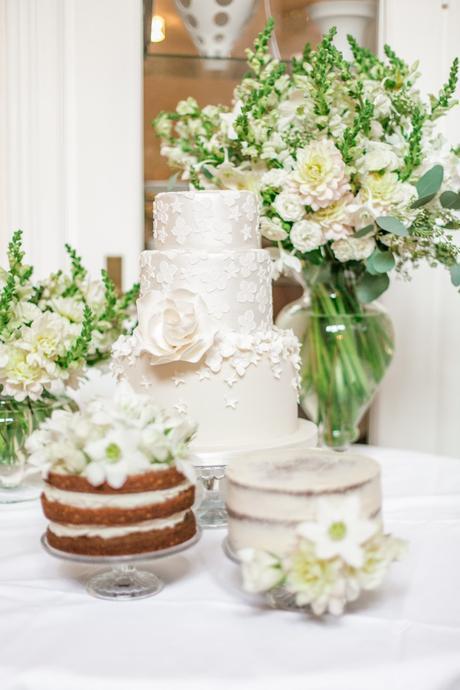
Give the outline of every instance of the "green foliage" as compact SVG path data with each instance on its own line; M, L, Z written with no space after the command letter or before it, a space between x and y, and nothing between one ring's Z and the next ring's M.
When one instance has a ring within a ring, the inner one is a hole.
M64 356L58 358L57 362L60 367L67 370L72 364L80 364L86 359L94 330L94 323L92 311L88 306L85 306L81 331L79 335Z
M444 173L443 167L440 165L435 165L420 178L416 184L417 193L419 198L412 204L412 208L418 208L424 205L433 199L439 190L442 184Z
M382 251L380 248L376 248L371 256L366 260L366 268L369 274L375 275L390 272L395 266L395 260L391 251L387 250Z
M459 59L455 58L451 66L448 80L441 89L437 97L431 97L431 119L436 119L442 115L457 103L454 99L458 81L459 63Z
M441 204L445 209L456 210L460 210L460 192L456 193L452 191L444 191L440 196L440 200Z
M399 236L405 236L409 234L407 229L402 222L395 218L391 216L381 216L376 219L377 225L383 230L389 233Z
M6 275L4 286L0 293L0 336L7 326L10 320L14 304L20 299L21 288L24 288L30 280L33 272L33 268L23 263L25 253L22 248L22 231L18 230L13 233L12 238L9 243L7 253L9 265L9 269Z
M342 154L345 163L349 163L353 160L352 151L356 145L357 139L360 134L368 135L374 110L373 104L368 101L364 101L363 105L358 107L356 115L354 119L352 127L346 128L342 141L338 146Z
M372 223L371 223L358 230L354 233L354 237L357 238L361 238L366 236L372 232L375 228L374 224Z
M423 126L426 121L426 116L421 107L418 106L414 108L411 118L411 130L408 141L408 151L404 158L404 165L400 173L400 176L402 180L408 179L416 168L422 163L422 146Z
M385 273L374 275L367 272L366 271L357 283L356 288L356 294L360 302L364 304L370 303L382 295L386 291L389 286L389 276Z
M450 275L452 284L457 287L460 287L460 264L456 264L450 267Z

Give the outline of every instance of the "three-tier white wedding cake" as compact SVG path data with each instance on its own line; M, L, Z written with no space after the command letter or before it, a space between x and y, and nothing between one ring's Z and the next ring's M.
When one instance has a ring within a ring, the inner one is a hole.
M135 390L150 393L160 405L191 417L199 424L194 451L205 453L255 448L316 444L316 426L297 417L297 394L299 359L299 344L292 332L273 327L271 287L271 258L261 246L256 195L246 191L191 191L157 194L154 212L154 249L141 254L141 293L138 302L138 325L133 335L121 337L114 347L114 370L119 377L127 380Z

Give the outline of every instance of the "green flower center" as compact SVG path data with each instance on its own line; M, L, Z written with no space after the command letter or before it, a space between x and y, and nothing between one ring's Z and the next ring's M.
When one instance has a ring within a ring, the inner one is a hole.
M341 521L335 522L330 525L328 532L329 535L332 540L337 541L342 540L346 536L347 530L345 523Z
M105 453L108 460L112 462L117 462L121 457L121 450L119 446L115 443L113 442L106 447L106 449Z

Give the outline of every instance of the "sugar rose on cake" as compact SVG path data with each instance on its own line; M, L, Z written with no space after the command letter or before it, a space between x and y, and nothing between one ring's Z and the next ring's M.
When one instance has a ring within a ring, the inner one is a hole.
M195 498L195 487L189 479L185 461L196 427L187 417L170 414L160 408L148 397L126 391L118 393L114 399L96 398L76 412L56 411L30 436L27 443L30 464L42 470L45 484L41 499L44 512L49 521L46 537L50 546L71 553L89 555L125 555L148 552L175 546L189 540L196 532L195 518L192 509Z

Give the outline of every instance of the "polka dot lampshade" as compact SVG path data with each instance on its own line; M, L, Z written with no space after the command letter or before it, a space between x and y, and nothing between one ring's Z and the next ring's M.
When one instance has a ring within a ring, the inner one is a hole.
M224 58L229 56L236 40L238 39L243 29L253 12L257 0L175 0L176 7L184 22L193 42L202 56Z

